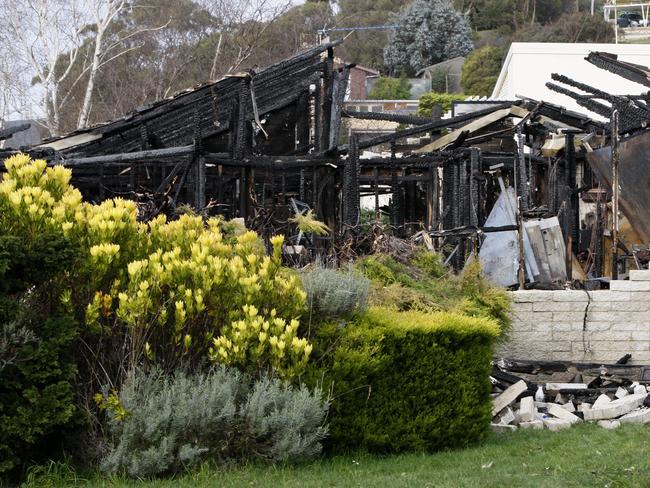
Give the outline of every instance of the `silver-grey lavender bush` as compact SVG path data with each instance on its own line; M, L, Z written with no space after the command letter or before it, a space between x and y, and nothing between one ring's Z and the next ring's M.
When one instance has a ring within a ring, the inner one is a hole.
M347 317L356 312L363 312L367 307L370 282L365 276L353 271L343 271L318 267L301 275L303 288L307 294L307 307L312 317L325 318L334 318Z
M207 458L220 462L256 459L293 462L313 457L321 453L321 442L327 434L325 419L329 404L318 388L312 392L304 387L295 388L276 379L265 378L254 380L234 369L217 368L209 373L191 375L180 373L170 377L157 373L132 373L119 394L120 403L127 413L122 420L109 413L109 428L112 438L111 446L100 467L108 473L124 473L137 478L173 473Z

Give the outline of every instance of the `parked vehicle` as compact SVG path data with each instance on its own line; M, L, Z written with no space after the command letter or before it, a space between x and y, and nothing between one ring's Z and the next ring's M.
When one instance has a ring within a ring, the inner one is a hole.
M648 26L648 21L644 19L640 14L636 13L624 12L618 17L617 22L618 26L624 28L629 27Z

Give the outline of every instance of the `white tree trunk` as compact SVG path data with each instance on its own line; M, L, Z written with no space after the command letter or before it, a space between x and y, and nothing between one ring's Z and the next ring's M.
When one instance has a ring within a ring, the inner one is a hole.
M100 65L103 44L104 26L98 26L98 30L95 42L95 46L92 63L89 72L88 79L82 105L78 119L77 128L80 129L87 127L90 114L91 103L96 77L98 73Z

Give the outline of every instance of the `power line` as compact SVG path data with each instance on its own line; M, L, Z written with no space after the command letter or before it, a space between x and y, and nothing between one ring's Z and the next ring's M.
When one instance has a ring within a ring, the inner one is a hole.
M360 30L358 31L369 30L382 30L395 29L399 27L398 25L380 25L376 26L369 26L347 27L329 28L319 29L318 33L325 36L328 32L347 31L355 31Z

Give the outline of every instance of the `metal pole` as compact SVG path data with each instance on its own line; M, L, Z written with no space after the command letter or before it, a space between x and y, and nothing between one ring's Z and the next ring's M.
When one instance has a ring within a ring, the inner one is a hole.
M615 108L612 112L611 123L611 139L612 179L612 249L612 279L618 279L618 242L619 220L619 116L618 112Z

